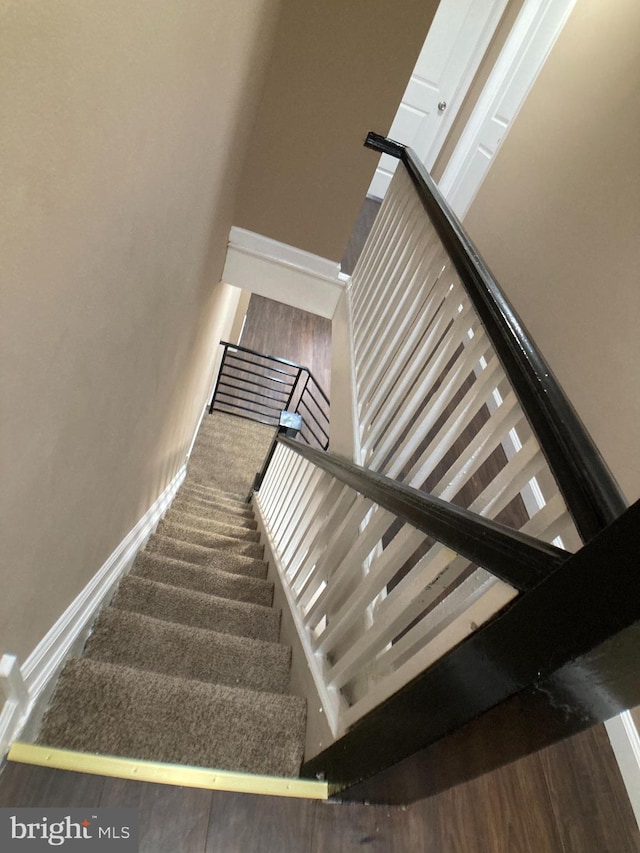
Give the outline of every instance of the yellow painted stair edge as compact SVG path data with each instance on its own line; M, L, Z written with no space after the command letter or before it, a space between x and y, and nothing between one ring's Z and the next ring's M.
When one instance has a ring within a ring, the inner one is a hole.
M13 742L7 757L10 761L58 769L111 777L163 784L213 790L263 795L324 800L328 799L328 784L324 782L292 778L256 775L236 772L99 755L18 742Z

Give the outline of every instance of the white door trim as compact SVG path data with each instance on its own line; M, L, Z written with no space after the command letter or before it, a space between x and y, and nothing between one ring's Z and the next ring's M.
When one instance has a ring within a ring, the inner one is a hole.
M444 113L438 130L424 160L426 168L430 171L433 166L471 85L507 5L508 0L494 0L493 6L485 24L480 37L468 59L467 65L459 86L454 96L449 102Z
M439 183L439 187L460 219L464 218L513 122L533 85L575 4L576 0L526 0L522 8ZM499 105L508 93L510 98L516 97L516 105L495 150L488 153L487 169L470 177L469 167L480 145L480 135L486 120L497 112ZM517 71L519 77L517 87L513 83Z
M446 96L447 104L445 111L438 118L438 129L427 151L420 156L428 171L432 168L454 122L493 37L509 0L490 0L491 6L473 47L466 59L466 64L453 93ZM370 197L379 200L385 196L392 176L398 163L387 155L381 155L367 194ZM411 141L403 138L401 134L394 136L393 126L402 107L406 106L411 109L404 101L413 81L423 81L422 77L416 74L418 65L411 75L393 121L389 135L394 137L399 142L412 145ZM441 0L434 22L439 15L453 14L453 10L446 0ZM433 21L420 54L424 51L433 32Z

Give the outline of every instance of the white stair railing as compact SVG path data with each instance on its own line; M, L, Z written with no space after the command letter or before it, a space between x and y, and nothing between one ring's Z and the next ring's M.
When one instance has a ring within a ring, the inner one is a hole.
M433 541L428 535L329 475L288 447L278 445L260 490L255 499L306 656L329 723L335 737L483 624L517 595L518 590L444 546Z
M453 266L404 169L397 170L349 286L361 465L490 519L499 519L529 535L573 550L581 541L516 397ZM329 724L336 737L479 628L517 596L519 590L329 476L285 446L278 446L256 499L294 619ZM541 500L531 502L532 486Z
M361 464L492 519L499 518L507 524L574 551L582 544L540 447L529 426L515 394L454 267L422 205L407 171L398 169L376 220L376 234L368 241L350 282L350 295Z
M366 145L402 159L349 284L357 431L356 465L297 446L286 439L278 443L256 501L300 639L331 729L336 737L426 671L445 655L512 603L517 609L537 584L557 570L569 556L624 513L625 502L607 467L523 325L421 165L405 147L370 133Z

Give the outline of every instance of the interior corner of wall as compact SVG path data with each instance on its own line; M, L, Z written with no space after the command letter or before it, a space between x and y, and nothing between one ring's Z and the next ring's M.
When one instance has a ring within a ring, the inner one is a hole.
M338 300L332 319L331 399L330 447L333 452L357 462L359 461L359 449L357 445L355 394L355 378L353 366L352 338L348 294L345 288Z

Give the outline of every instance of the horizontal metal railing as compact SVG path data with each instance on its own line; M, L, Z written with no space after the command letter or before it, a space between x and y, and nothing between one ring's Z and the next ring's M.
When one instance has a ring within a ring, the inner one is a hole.
M329 399L309 368L287 359L262 353L253 349L221 340L224 349L220 370L209 408L210 414L215 410L242 417L271 426L279 426L281 411L298 412L302 418L302 428L299 434L302 440L311 446L326 450L329 444L329 422L330 404Z

